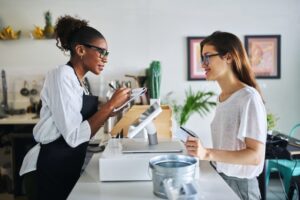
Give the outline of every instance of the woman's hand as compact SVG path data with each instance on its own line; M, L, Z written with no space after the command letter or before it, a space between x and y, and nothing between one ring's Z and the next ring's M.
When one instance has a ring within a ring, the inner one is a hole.
M202 160L206 160L207 158L207 149L203 147L203 146L200 140L194 137L189 136L185 144L187 150L189 155L197 157Z
M118 88L112 96L111 99L104 104L102 104L99 110L92 116L88 119L91 129L91 137L93 137L95 133L99 130L100 127L104 125L105 121L111 116L112 116L117 113L115 113L113 112L115 108L119 107L120 106L126 102L129 98L131 93L131 89L127 88L120 88L119 90Z
M115 108L117 108L124 104L129 98L131 94L131 89L129 88L120 88L116 90L109 101L107 102Z

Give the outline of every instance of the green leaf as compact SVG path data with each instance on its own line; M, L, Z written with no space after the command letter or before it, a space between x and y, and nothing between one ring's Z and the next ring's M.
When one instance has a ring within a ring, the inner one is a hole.
M268 130L272 130L274 129L279 118L278 118L272 113L268 113L267 116L267 130L270 131Z
M171 106L175 114L175 118L178 123L179 123L181 127L182 125L186 124L189 119L194 113L198 113L201 117L203 117L208 114L211 110L212 108L216 106L216 102L211 100L212 97L215 96L215 93L211 91L206 92L202 91L197 91L196 93L192 91L191 87L189 87L189 89L185 91L186 99L185 97L184 104L182 105L177 105L175 101Z

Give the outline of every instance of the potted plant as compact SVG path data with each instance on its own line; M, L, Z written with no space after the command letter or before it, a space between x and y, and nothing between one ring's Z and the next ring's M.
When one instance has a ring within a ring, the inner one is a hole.
M210 91L204 92L206 91L201 91L193 92L191 88L191 87L185 92L186 96L186 97L183 105L178 105L174 100L171 104L172 109L175 114L175 118L179 125L181 126L185 124L189 119L192 114L197 113L202 117L209 113L210 112L212 108L216 106L216 102L210 99L216 94L214 92Z
M52 24L52 16L50 12L51 11L47 11L44 15L45 21L45 25L43 33L44 33L45 37L51 39L49 38L54 38L54 28Z
M161 76L161 66L159 61L152 61L149 68L146 71L147 80L147 84L149 91L150 104L151 104L156 101L159 103L160 103L160 94Z
M272 134L272 132L275 127L278 120L278 118L272 113L268 113L267 116L267 128L268 134Z

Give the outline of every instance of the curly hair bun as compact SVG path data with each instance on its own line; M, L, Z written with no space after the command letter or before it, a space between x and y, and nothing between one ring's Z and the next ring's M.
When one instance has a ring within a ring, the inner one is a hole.
M64 15L66 16L59 17L55 26L55 35L57 42L56 44L58 48L62 50L63 51L67 51L71 50L71 47L69 43L73 33L80 29L80 28L88 26L88 21L75 18L68 15ZM60 42L60 46L59 44Z

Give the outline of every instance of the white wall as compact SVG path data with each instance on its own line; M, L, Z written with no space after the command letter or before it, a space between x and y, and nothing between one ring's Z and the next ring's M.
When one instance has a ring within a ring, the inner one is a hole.
M18 91L17 86L23 83L22 79L39 79L49 70L59 64L66 63L69 59L55 47L55 40L45 40L39 41L29 39L28 35L35 25L44 26L43 12L51 10L54 19L64 14L77 15L82 18L89 20L91 25L100 30L105 36L108 42L110 52L109 61L101 77L106 81L118 78L123 79L123 74L143 74L144 70L152 60L160 60L162 65L162 93L165 94L170 91L174 92L173 97L180 102L184 99L184 92L190 85L195 90L201 89L219 91L218 87L215 82L195 81L187 81L187 51L186 36L205 36L216 30L228 31L238 35L243 42L244 35L259 34L278 34L282 35L281 52L281 79L271 80L260 79L259 83L262 88L268 110L280 117L277 128L284 132L288 132L292 125L300 121L299 93L300 79L300 59L299 52L300 36L300 1L296 0L254 0L250 1L230 0L217 1L217 0L126 0L121 1L115 0L66 0L62 1L56 0L0 0L0 28L11 24L15 30L21 29L23 33L22 39L15 41L0 41L0 69L5 69L9 78L10 92ZM209 126L213 113L204 119L196 115L189 121L188 126L197 131L209 135ZM94 91L99 92L99 78L91 75Z

